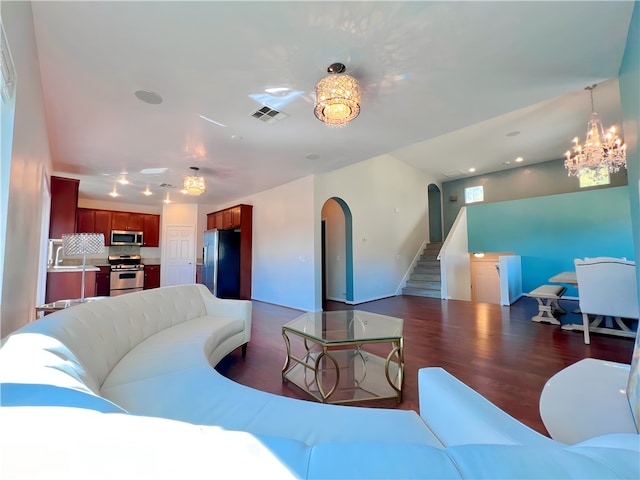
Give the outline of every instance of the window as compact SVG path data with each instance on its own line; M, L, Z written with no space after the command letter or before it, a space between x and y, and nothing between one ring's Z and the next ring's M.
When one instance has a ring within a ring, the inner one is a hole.
M608 185L610 182L610 177L609 172L607 167L601 167L597 168L584 168L580 170L579 175L579 184L580 188L602 185Z
M465 202L466 204L478 202L482 202L484 199L483 186L477 186L465 188Z

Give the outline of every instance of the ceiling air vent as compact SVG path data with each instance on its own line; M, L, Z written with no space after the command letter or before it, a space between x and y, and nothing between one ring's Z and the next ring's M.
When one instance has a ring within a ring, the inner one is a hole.
M281 120L287 117L287 115L268 106L264 105L249 115L265 123L271 124Z
M159 186L159 187L164 188L175 188L174 185L166 183L161 183Z

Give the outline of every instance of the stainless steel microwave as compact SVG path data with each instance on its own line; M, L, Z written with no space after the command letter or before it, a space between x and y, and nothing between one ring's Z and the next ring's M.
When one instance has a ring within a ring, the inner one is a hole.
M111 233L110 244L117 246L121 245L138 246L143 246L143 231L134 231L112 230Z

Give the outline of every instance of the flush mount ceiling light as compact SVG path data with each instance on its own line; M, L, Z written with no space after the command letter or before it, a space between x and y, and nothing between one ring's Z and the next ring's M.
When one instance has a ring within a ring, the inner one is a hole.
M340 126L344 125L357 117L360 111L360 88L356 79L349 75L344 74L345 69L345 65L341 63L334 63L328 67L327 71L329 75L318 82L316 86L316 103L314 111L316 117L329 126Z
M626 146L618 136L614 125L605 133L598 113L594 111L593 92L597 84L584 88L590 92L591 106L591 113L584 145L580 145L578 137L574 138L573 157L571 151L566 152L565 167L568 171L569 176L580 176L584 169L599 170L605 167L611 173L618 172L621 167L627 168L626 157Z
M182 194L183 193L196 196L201 194L206 191L206 187L204 177L198 175L199 167L189 167L193 171L192 175L184 177Z

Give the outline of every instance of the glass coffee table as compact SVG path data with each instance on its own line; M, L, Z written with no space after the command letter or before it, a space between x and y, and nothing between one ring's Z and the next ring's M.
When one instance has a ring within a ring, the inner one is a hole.
M403 319L357 310L308 312L281 327L286 347L286 359L282 371L283 381L289 381L322 403L344 403L393 398L401 403L404 367L403 348Z

